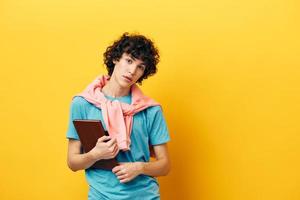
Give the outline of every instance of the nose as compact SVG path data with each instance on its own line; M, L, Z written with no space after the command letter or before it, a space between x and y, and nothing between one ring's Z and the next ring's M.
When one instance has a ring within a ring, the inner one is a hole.
M130 74L133 75L136 73L137 68L138 67L134 64L130 66L129 71Z

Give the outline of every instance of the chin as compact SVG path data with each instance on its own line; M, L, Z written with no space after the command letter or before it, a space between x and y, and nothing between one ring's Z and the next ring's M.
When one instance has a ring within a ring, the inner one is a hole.
M128 88L132 86L131 85L134 83L129 83L124 81L120 81L119 84L120 86L124 88Z

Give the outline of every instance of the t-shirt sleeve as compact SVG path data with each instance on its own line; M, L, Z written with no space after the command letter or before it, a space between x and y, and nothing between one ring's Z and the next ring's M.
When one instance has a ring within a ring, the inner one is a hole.
M74 139L79 140L79 137L73 123L74 118L75 119L83 119L84 115L84 103L82 98L80 97L77 97L73 98L72 102L71 102L69 118L68 127L67 131L66 136L68 139Z
M169 141L170 141L170 137L169 132L166 121L161 108L160 106L153 106L155 107L150 107L150 108L147 114L148 114L148 125L150 144L153 145L157 145L161 144L166 143Z

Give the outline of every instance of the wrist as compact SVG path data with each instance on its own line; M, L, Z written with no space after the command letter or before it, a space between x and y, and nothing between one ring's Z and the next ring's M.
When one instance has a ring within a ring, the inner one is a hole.
M92 150L87 153L87 157L91 160L95 162L97 161L95 153L94 154L93 150Z
M145 163L143 162L139 162L135 163L137 164L137 170L139 174L144 174L144 169Z

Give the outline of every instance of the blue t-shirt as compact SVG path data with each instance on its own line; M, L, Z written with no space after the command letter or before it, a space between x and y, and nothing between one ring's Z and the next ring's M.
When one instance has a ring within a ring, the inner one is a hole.
M140 175L129 182L125 183L121 183L114 173L108 170L94 169L85 169L86 179L89 185L88 200L95 200L106 199L115 200L122 200L143 199L147 200L160 199L159 186L155 177L144 175ZM116 157L119 162L149 162L150 156L149 144L154 145L162 144L168 142L170 139L168 128L160 106L152 106L134 115L131 136L131 140L130 151L120 151ZM72 101L70 109L70 116L67 134L67 138L79 140L76 130L73 124L72 120L77 119L92 119L101 120L105 130L107 130L102 116L101 109L86 101L83 97L77 96ZM131 93L130 95L115 98L108 96L105 97L110 100L117 100L131 105Z

